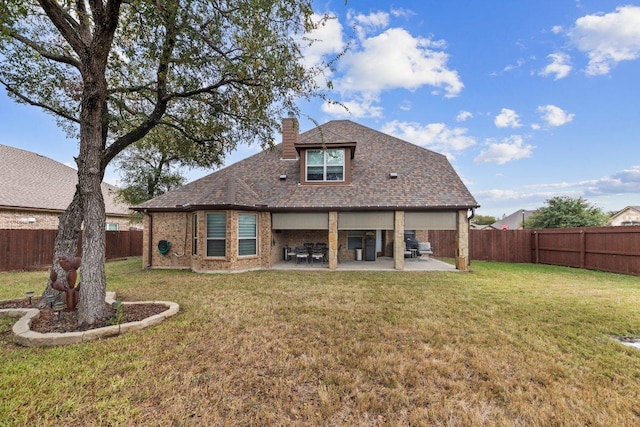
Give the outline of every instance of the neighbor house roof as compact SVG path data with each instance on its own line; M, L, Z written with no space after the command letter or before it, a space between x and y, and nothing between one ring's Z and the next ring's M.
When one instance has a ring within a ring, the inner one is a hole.
M371 209L432 209L473 208L479 206L445 156L350 121L332 121L299 135L296 147L313 146L324 143L356 143L355 156L351 161L351 182L344 185L300 185L300 161L281 159L281 143L270 150L261 152L177 189L137 206L136 210L166 210L226 207L264 208L274 211L337 209L342 210ZM389 179L389 173L397 173L397 179Z
M493 223L488 226L497 230L516 230L523 227L523 211L525 220L536 211L530 210L519 210Z
M72 200L75 192L77 181L77 170L42 155L16 148L0 144L0 207L19 209L55 211L64 211ZM127 206L115 200L116 187L103 183L102 190L105 201L106 213L110 215L128 215L129 211Z

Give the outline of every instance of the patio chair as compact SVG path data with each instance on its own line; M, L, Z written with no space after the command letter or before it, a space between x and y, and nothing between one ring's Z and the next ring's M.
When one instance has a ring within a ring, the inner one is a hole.
M409 249L406 241L405 240L404 251L404 258L411 258L412 254L411 250Z
M318 243L317 244L313 246L311 254L311 261L312 265L315 260L320 260L324 264L326 260L326 244Z
M296 264L300 264L299 263L301 259L305 261L306 262L308 262L309 256L309 252L307 248L303 246L299 246L295 248Z
M419 250L422 255L426 255L427 258L429 258L429 255L433 255L433 252L432 247L430 242L420 242L419 245Z

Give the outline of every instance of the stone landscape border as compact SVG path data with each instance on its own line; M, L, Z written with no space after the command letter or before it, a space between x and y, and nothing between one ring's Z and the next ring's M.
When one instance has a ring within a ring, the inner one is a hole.
M83 331L62 333L41 333L30 330L32 320L40 316L40 310L35 308L21 309L16 308L8 309L0 309L0 316L21 317L13 326L14 342L20 345L28 347L49 347L81 343L119 335L127 332L139 330L156 325L179 312L179 305L173 302L163 301L143 301L141 302L120 302L125 306L139 304L155 304L167 306L167 310L139 321L131 322ZM109 304L115 302L115 292L107 292L105 301Z

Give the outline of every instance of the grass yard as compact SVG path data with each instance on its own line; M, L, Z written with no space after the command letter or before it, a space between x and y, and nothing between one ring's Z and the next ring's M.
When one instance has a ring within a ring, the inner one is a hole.
M107 264L108 286L121 300L168 300L180 303L181 312L157 327L97 342L50 349L21 348L11 343L11 319L0 318L0 426L28 425L299 426L429 426L436 425L459 426L640 426L640 351L611 341L610 336L640 336L640 278L549 266L473 262L471 273L269 271L221 275L161 270L143 271L139 259ZM21 297L27 289L43 290L48 272L0 273L0 299Z

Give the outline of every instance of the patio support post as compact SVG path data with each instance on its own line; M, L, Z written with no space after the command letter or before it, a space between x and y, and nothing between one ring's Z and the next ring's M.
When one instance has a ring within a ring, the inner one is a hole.
M460 210L457 212L456 225L456 256L455 261L456 269L463 271L468 270L469 256L469 227L467 215L467 210Z
M338 241L338 212L334 211L329 211L329 234L328 238L329 246L329 253L328 251L329 259L329 269L337 269L338 265L338 250L339 246Z
M394 220L394 248L393 252L394 260L394 268L397 270L404 270L404 249L405 245L404 241L405 221L405 211L395 211Z

